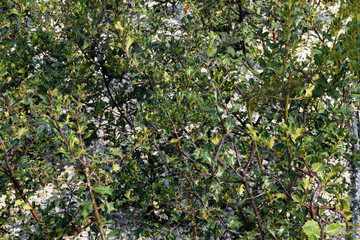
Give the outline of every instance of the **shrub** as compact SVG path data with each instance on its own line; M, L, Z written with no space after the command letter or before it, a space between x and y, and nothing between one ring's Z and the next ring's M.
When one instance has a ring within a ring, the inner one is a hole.
M357 141L348 128L357 103L359 74L359 18L356 1L249 1L156 1L151 3L142 1L51 1L43 2L19 2L5 1L2 7L0 122L0 158L1 194L7 207L2 209L0 234L8 237L9 225L21 220L24 231L33 239L51 239L78 232L89 226L103 239L107 238L105 230L112 222L112 212L121 211L131 214L138 224L137 236L174 239L177 229L184 229L181 234L192 238L291 239L319 239L345 237L356 231L357 223L351 220L351 186L345 174L351 166L357 166L358 152L352 148ZM52 183L57 193L45 208L29 200L40 189ZM72 177L63 171L71 166L76 174ZM114 230L109 236L120 236L120 230Z

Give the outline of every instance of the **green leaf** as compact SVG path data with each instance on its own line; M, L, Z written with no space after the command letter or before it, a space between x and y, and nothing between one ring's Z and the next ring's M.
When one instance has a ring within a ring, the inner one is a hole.
M111 148L110 150L113 155L118 155L116 156L122 157L122 151L118 148Z
M308 237L314 236L313 237L319 238L321 234L321 231L319 226L317 222L313 220L309 220L302 226L303 230Z
M351 211L344 211L343 213L346 218L349 219L355 214Z
M52 96L56 96L58 92L58 90L56 88L52 90L49 90L49 92L51 95Z
M217 52L217 48L215 47L211 47L207 49L206 52L207 56L209 57L213 55Z
M3 125L0 127L0 132L7 131L11 130L11 125L7 124Z
M324 165L321 163L314 163L311 168L313 168L311 169L315 172L323 172L324 170Z
M202 155L205 160L210 164L212 163L212 157L209 152L205 150L206 151L202 151Z
M75 139L75 133L72 131L71 131L68 136L67 139L67 140L69 144L70 149L72 149L74 147Z
M229 118L225 120L225 127L227 130L229 132L234 129L235 123L235 122L233 118Z
M332 177L337 176L338 172L333 171L333 172L328 173L325 177L326 182L327 181L331 179Z
M336 223L329 225L326 229L326 231L329 235L334 236L340 234L342 232L342 228L340 224Z
M227 47L227 52L233 57L235 57L236 54L234 48L230 46Z
M309 240L320 240L318 239L320 238L315 235L310 235L308 239Z
M106 207L106 212L109 213L110 213L116 210L116 208L114 206L114 202L111 202L107 204Z
M349 234L345 234L344 237L346 239L348 239L353 240L354 238ZM350 229L350 231L351 231L351 230Z
M234 229L240 226L241 225L240 221L236 218L232 218L229 223L229 228Z
M215 103L219 103L220 101L220 95L217 89L216 91L215 89L214 94Z
M97 186L92 190L98 193L103 194L112 195L113 189L109 186L99 185Z
M82 210L82 215L85 220L89 214L91 209L92 209L92 205L93 206L91 202L83 202L82 205L83 209Z
M116 229L118 230L112 231L108 234L108 237L112 237L117 238L121 237L121 234L126 232L124 231L126 230L120 229Z
M225 171L227 167L228 166L221 166L220 168L219 166L217 173L216 172L216 177L221 177Z
M340 199L341 206L341 210L346 211L348 211L350 209L350 205L349 202L348 202L344 199Z
M212 44L213 43L217 36L215 35L213 31L210 31L209 33L209 37Z

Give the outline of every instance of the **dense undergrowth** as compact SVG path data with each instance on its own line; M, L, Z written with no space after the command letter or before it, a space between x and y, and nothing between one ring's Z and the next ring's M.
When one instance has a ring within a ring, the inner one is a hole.
M0 214L0 238L9 238L9 226L20 220L31 239L58 239L71 232L89 226L103 239L107 238L104 228L111 223L111 213L121 211L129 213L138 223L137 235L158 239L175 239L174 230L181 227L191 239L299 239L325 239L349 235L358 225L351 221L351 186L345 174L351 165L356 166L360 154L352 148L357 141L348 128L354 109L358 107L360 30L358 1L304 1L183 0L175 1L90 1L86 0L10 1L5 0L0 7L0 196L6 202ZM43 208L28 200L37 191L52 182L59 193ZM69 180L64 172L71 165L75 170L75 176ZM113 230L109 236L118 236L121 230Z

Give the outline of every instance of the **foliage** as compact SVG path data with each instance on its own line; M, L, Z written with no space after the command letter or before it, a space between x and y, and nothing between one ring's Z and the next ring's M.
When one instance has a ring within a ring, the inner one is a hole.
M356 1L209 1L156 1L151 4L140 0L120 1L51 0L50 1L6 1L1 5L0 120L0 193L6 204L0 215L0 237L8 236L9 226L19 220L30 239L58 239L89 227L103 239L107 238L104 229L112 224L112 212L121 211L130 214L138 224L137 236L175 239L175 229L184 228L183 235L193 238L292 239L324 239L328 237L349 237L357 225L351 221L351 188L344 175L351 165L357 165L358 152L352 150L356 141L348 128L354 109L358 105L360 24ZM44 208L28 200L40 189L52 183L57 192ZM74 168L74 178L63 172L70 167ZM122 232L118 230L108 234L116 237ZM338 11L332 9L337 3Z

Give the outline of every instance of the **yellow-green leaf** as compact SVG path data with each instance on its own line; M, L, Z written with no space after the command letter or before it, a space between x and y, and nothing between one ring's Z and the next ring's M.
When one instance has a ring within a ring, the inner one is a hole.
M125 52L128 52L130 47L134 42L135 40L132 38L128 38L127 41L125 50L127 51Z
M346 211L348 211L350 209L350 205L349 202L348 202L344 199L340 199L341 206L341 210Z
M274 195L278 198L288 199L287 198L287 196L283 193L278 193Z
M315 86L311 84L306 90L304 98L305 97L306 98L310 98L312 96L312 92L315 87Z
M26 128L22 128L18 130L16 136L17 138L21 138L27 131L27 129Z
M289 129L287 125L282 123L278 123L279 126L283 129L285 133L289 134Z
M291 138L294 143L296 139L303 133L304 129L303 128L299 128L293 133L291 133Z
M332 177L337 175L339 173L335 171L334 171L332 172L331 172L325 176L325 180L327 181L331 179Z
M346 218L349 219L354 215L354 213L350 211L344 211L343 213Z
M249 130L249 132L252 137L256 137L257 136L257 132L254 128L253 126L249 125L247 125L247 127Z
M176 144L179 143L179 140L176 138L174 138L170 140L171 145L172 144Z
M159 202L155 201L153 201L153 206L158 209L159 207Z
M117 164L113 164L113 170L116 171L120 170L120 166Z
M337 235L341 233L342 229L341 225L337 223L335 223L330 225L326 228L326 232L330 235L333 236Z
M272 147L273 147L275 143L276 137L271 137L273 138L268 139L265 144L266 147L270 149L272 149Z
M304 232L305 232L308 237L313 236L319 238L321 234L321 231L319 226L317 222L313 220L310 220L306 222L303 227L302 226Z
M212 54L213 55L217 52L217 48L215 47L210 47L212 48L208 48L206 51L206 52L209 58Z
M129 190L125 193L125 197L129 199L130 198L131 190Z
M302 181L302 184L304 189L308 189L309 185L310 187L310 182L308 178L304 178Z
M56 89L52 89L54 90L50 90L50 92L51 96L55 96L58 92L58 90Z
M77 132L80 133L82 133L83 132L85 127L82 125L80 126L79 127L79 128Z
M252 136L253 140L259 142L261 139L261 137L257 135L257 130L252 126L248 124L247 127L251 136Z
M122 22L117 22L116 21L115 26L116 29L121 31L122 33L124 29L121 23Z
M31 210L32 208L29 204L25 203L23 205L22 203L22 208L25 210Z
M313 168L311 169L315 172L322 172L324 169L324 167L322 163L314 163L311 168Z
M236 189L237 192L239 196L243 195L244 191L244 185L243 184L239 184L239 185Z
M221 138L219 135L215 134L214 134L211 139L211 142L215 144L216 145L220 142Z

